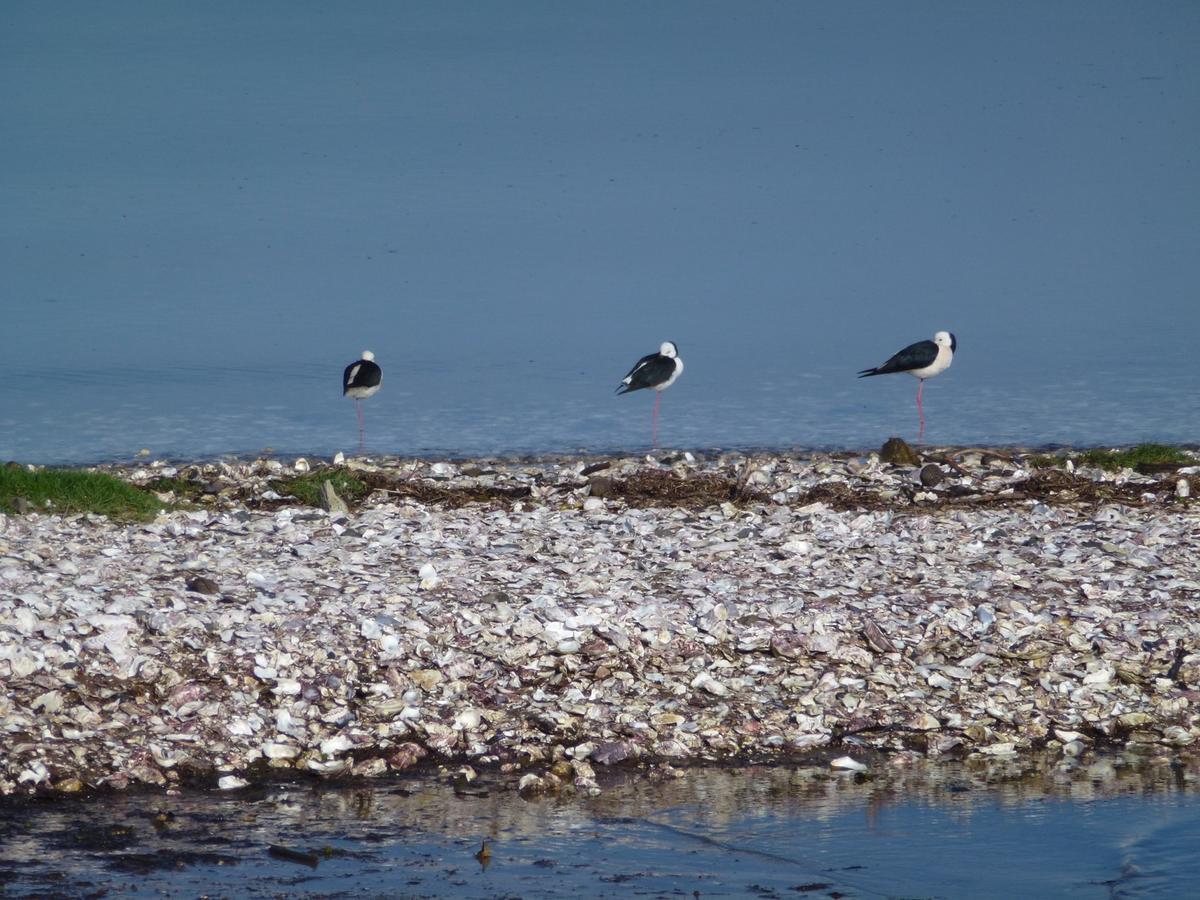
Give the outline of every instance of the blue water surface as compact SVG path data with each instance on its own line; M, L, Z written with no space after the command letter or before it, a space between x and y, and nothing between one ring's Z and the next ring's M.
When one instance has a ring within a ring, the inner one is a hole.
M0 879L15 897L32 894L150 896L618 897L1093 898L1191 897L1200 874L1200 804L1182 769L1144 776L1113 782L1113 772L1050 772L1008 784L964 780L962 766L945 763L916 778L867 778L788 769L692 770L666 782L642 776L608 787L597 797L523 798L485 778L463 793L437 778L334 788L299 783L238 792L190 791L48 802L10 807L0 828ZM475 858L485 839L491 855L485 866Z
M904 375L858 381L853 373L942 328L956 332L960 352L951 370L926 385L927 441L963 444L1196 442L1200 408L1197 356L1200 102L1200 5L1071 0L1058 4L637 2L480 4L463 2L5 4L0 10L0 272L0 457L51 463L125 459L143 447L158 456L355 450L358 436L353 404L340 398L341 368L371 348L386 371L383 391L366 403L368 452L462 455L645 448L650 442L650 396L612 396L629 365L667 339L677 342L688 369L663 399L660 444L678 447L874 447L891 434L916 437L915 381Z

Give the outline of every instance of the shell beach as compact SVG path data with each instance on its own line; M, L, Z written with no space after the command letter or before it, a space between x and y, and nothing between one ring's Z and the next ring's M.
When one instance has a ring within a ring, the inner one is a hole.
M314 461L269 459L109 468L136 485L167 477L198 486L194 501L142 524L40 511L0 517L0 795L195 783L239 787L265 775L303 773L322 778L371 777L435 765L468 780L482 768L508 774L521 791L597 790L596 773L608 766L674 767L712 761L873 760L1050 752L1066 763L1107 747L1190 760L1200 734L1200 475L1187 465L1165 474L1034 467L1020 452L941 449L914 466L883 463L877 454L728 454L472 461L354 460L339 468L368 489L348 510L301 505L278 489L288 478L327 471Z

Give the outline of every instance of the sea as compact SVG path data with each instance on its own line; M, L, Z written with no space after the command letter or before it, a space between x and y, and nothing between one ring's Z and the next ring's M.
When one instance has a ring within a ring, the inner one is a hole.
M364 404L366 453L455 457L645 450L651 446L651 393L613 393L635 360L674 340L686 371L663 396L657 444L676 449L872 449L893 435L935 444L1031 446L1197 442L1200 423L1200 255L1200 54L1200 6L1191 3L715 2L428 2L68 3L0 6L0 459L53 465L267 453L321 457L360 450L355 404L341 395L342 369L370 349L384 369L383 390ZM913 377L854 377L940 329L955 333L959 347L952 369L925 384L926 432L919 434Z

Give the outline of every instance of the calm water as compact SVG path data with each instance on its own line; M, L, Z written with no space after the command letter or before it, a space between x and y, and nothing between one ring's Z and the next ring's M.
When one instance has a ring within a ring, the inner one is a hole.
M11 894L112 892L125 896L281 896L544 897L571 896L720 897L827 897L1118 898L1191 896L1200 877L1200 804L1190 775L1169 766L1139 767L1102 759L1071 773L1014 762L1008 766L921 765L863 780L812 769L691 770L681 781L616 780L596 799L525 801L485 779L463 797L443 782L417 780L360 789L287 785L229 795L198 793L51 802L11 809L0 827L0 881ZM493 854L485 869L473 857L485 837ZM272 845L308 856L299 859L270 854Z
M368 348L385 367L384 391L367 403L369 451L460 454L641 448L649 441L650 396L611 394L632 362L667 338L678 342L688 370L664 398L661 443L681 447L870 447L892 434L915 437L914 380L905 376L856 381L853 373L942 328L956 332L961 350L952 369L927 385L928 441L975 444L1195 442L1200 419L1199 258L1200 4L1069 1L1055 4L634 2L574 3L363 2L349 5L281 2L3 4L0 8L0 335L0 458L64 463L126 458L141 448L176 457L262 450L325 454L357 444L354 408L340 397L340 370Z

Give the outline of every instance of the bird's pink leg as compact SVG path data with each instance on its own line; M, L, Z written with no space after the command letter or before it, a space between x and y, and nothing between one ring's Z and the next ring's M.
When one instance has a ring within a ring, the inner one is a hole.
M924 379L919 379L919 385L917 395L917 405L919 417L919 434L918 439L923 438L923 434L925 427L925 419L923 414L922 401L922 396Z
M360 455L364 453L365 447L365 422L360 398L355 398L356 408L358 419L360 436L359 447L359 451Z
M656 398L652 416L652 445L651 449L657 449L657 426L661 397L661 392L655 391Z

